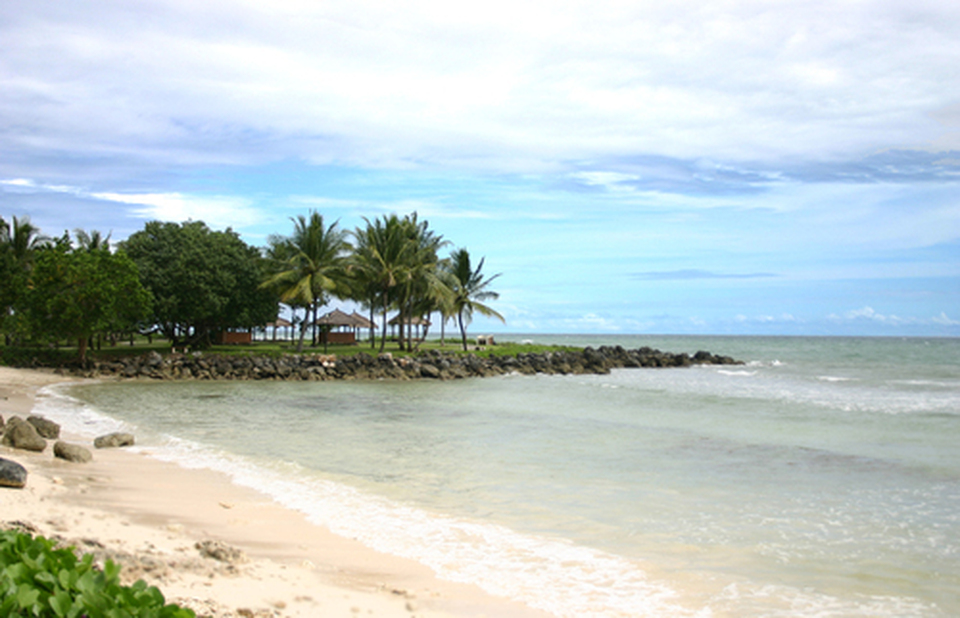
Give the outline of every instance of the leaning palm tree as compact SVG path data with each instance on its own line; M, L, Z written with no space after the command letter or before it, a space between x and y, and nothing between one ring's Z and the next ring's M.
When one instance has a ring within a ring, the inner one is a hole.
M320 213L312 211L309 218L300 215L293 220L295 228L287 246L277 243L277 254L286 257L277 270L262 283L263 287L273 287L278 290L281 301L295 306L304 306L313 311L313 319L303 321L296 351L301 353L308 324L316 322L319 307L325 304L329 296L342 290L345 276L344 267L344 254L350 247L346 240L346 232L339 229L337 221L326 227Z
M504 316L480 301L499 299L499 293L487 289L490 283L497 278L500 274L484 279L482 273L484 259L481 259L476 269L472 269L469 252L463 247L451 253L449 267L453 282L453 310L457 316L464 351L467 351L466 326L471 320L474 311L488 317L495 317L505 323Z

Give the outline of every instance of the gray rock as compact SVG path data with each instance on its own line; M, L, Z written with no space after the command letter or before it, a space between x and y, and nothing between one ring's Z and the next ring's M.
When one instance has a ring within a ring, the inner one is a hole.
M46 448L46 442L37 432L35 427L31 424L16 416L9 419L5 427L3 437L0 441L3 445L26 450L41 452Z
M57 441L54 445L54 453L55 457L76 463L86 463L92 460L92 455L90 451L83 446L71 444L61 441Z
M26 421L34 426L40 436L47 439L58 439L60 434L60 425L41 416L32 415L27 418Z
M424 363L420 367L420 373L422 377L429 378L438 379L441 377L441 373L440 369L433 365Z
M18 463L8 459L0 458L0 486L4 487L21 488L25 486L27 478L27 472L25 468Z
M99 449L102 448L109 448L131 446L136 442L133 434L118 432L113 433L98 437L94 440L94 446Z
M205 540L196 543L194 548L198 549L201 555L213 559L230 564L244 563L248 561L246 554L240 549L230 546L220 541L212 540Z

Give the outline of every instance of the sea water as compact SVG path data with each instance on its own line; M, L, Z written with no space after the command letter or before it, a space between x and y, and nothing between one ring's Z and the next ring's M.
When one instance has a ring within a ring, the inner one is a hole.
M226 472L239 484L257 488L320 524L383 551L418 560L448 579L478 584L486 590L564 616L960 616L960 339L581 336L514 335L506 339L578 345L649 346L672 352L710 351L744 360L746 365L616 370L607 375L493 377L452 381L226 382L111 382L49 388L39 402L40 412L87 436L119 429L136 431L140 445L156 457Z

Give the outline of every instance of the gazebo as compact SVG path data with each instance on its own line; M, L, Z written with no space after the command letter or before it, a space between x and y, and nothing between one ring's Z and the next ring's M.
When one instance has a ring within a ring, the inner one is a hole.
M391 337L395 336L394 328L399 325L404 328L410 325L414 326L416 329L416 339L419 340L422 338L421 331L421 327L429 327L431 324L430 320L426 317L422 316L415 316L401 323L401 316L397 315L387 323L391 326ZM405 335L401 331L401 336L405 339Z
M376 323L372 321L355 311L349 316L356 321L355 330L355 334L359 339L359 331L365 329L372 331L374 331L377 327Z
M329 327L323 330L324 343L347 344L352 344L356 343L355 328L359 328L360 324L355 317L345 313L337 308L321 317L314 324L324 327ZM340 329L347 328L346 332L342 330L335 331L332 329Z
M263 328L265 337L268 328L273 328L273 333L272 340L277 341L277 329L283 329L288 333L283 339L292 339L292 328L293 324L289 321L283 318L278 317L275 321L265 324Z

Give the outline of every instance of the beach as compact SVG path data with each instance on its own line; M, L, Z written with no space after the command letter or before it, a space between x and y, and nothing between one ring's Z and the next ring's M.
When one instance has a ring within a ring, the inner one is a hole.
M690 354L706 349L746 361L744 365L614 369L608 374L554 375L513 372L493 377L439 380L103 379L70 381L50 373L3 370L2 413L33 411L60 424L66 440L90 446L95 437L117 431L136 434L135 447L93 451L94 462L82 466L54 460L51 454L1 453L31 469L27 490L0 490L4 520L20 519L51 535L118 556L131 575L157 584L169 598L240 615L554 616L567 617L939 617L959 614L960 456L955 444L960 427L960 339L637 336L551 336L546 344L646 347ZM249 561L223 562L202 557L196 545L208 541L242 551Z
M233 484L227 476L210 470L192 470L150 457L148 452L128 452L121 449L95 449L87 443L95 458L88 464L76 464L53 458L52 444L41 454L0 446L0 457L18 462L29 470L27 485L22 489L0 488L0 520L114 560L122 565L125 584L140 579L159 587L169 601L194 609L199 616L383 616L392 617L549 616L526 606L486 594L477 587L438 579L429 568L410 560L384 554L307 521L302 514L282 507L262 493ZM0 416L30 415L38 389L69 380L53 372L0 368ZM203 556L196 546L209 540L243 552L227 562ZM82 444L90 439L66 434L61 439Z

